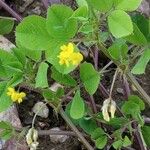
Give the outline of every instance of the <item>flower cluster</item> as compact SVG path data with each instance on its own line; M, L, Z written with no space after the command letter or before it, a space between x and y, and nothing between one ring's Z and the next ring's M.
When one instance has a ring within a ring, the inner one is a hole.
M64 45L60 47L61 51L60 53L57 57L59 58L59 64L62 65L66 65L68 67L70 64L77 65L83 60L83 57L81 53L79 52L74 52L74 47L73 43L69 43L68 45Z
M102 110L102 112L104 120L109 121L110 121L110 117L109 114L110 112L111 118L114 118L114 116L116 109L116 104L114 100L113 102L113 100L109 98L110 99L106 99L103 103Z
M8 89L7 95L10 96L12 101L15 102L20 103L24 100L22 99L27 95L23 92L20 92L20 93L16 91L15 90L14 88L10 87Z

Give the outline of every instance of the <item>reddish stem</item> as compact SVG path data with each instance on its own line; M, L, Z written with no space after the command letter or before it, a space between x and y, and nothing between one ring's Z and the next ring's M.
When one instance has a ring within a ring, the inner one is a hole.
M1 0L0 1L0 6L2 7L14 17L20 22L21 20L22 22L22 17L10 7L4 2Z

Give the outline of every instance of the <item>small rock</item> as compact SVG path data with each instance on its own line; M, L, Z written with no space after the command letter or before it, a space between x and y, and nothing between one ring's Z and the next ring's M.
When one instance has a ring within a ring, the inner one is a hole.
M68 138L69 140L69 136L65 135L50 135L50 138L51 142L56 143L64 143ZM54 128L52 128L51 131L62 131L60 128L56 127Z
M124 90L121 88L117 88L117 92L120 94L124 95Z
M2 49L8 51L9 51L13 48L15 48L15 45L13 44L7 39L1 35L0 36L0 49Z
M37 102L32 109L32 111L35 113L39 113L37 115L43 118L47 118L49 114L49 110L47 106L42 102Z

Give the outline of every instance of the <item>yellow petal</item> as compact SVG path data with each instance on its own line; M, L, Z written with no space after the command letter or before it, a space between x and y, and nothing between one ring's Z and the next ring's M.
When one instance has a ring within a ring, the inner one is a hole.
M22 92L20 93L19 93L22 98L24 98L26 95L26 93Z
M68 43L68 48L71 52L72 51L74 50L74 46L73 43Z
M13 102L17 101L18 97L17 93L14 92L11 96L11 98Z
M17 101L19 104L23 101L22 97L21 99L20 97Z

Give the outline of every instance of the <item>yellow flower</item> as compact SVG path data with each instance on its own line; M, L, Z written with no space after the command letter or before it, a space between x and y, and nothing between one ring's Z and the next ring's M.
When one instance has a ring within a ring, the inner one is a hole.
M81 53L78 52L76 53L71 54L70 58L72 61L73 66L74 65L78 65L83 59L83 57Z
M15 91L15 89L10 87L8 89L7 95L10 96L12 101L15 102L20 103L24 100L22 99L27 95L23 92L19 92L21 93Z
M59 59L59 64L62 65L66 65L68 68L70 64L77 65L83 60L83 58L82 54L78 52L74 52L74 47L73 43L69 43L66 47L66 45L64 45L60 47L61 51L59 55L57 56Z

